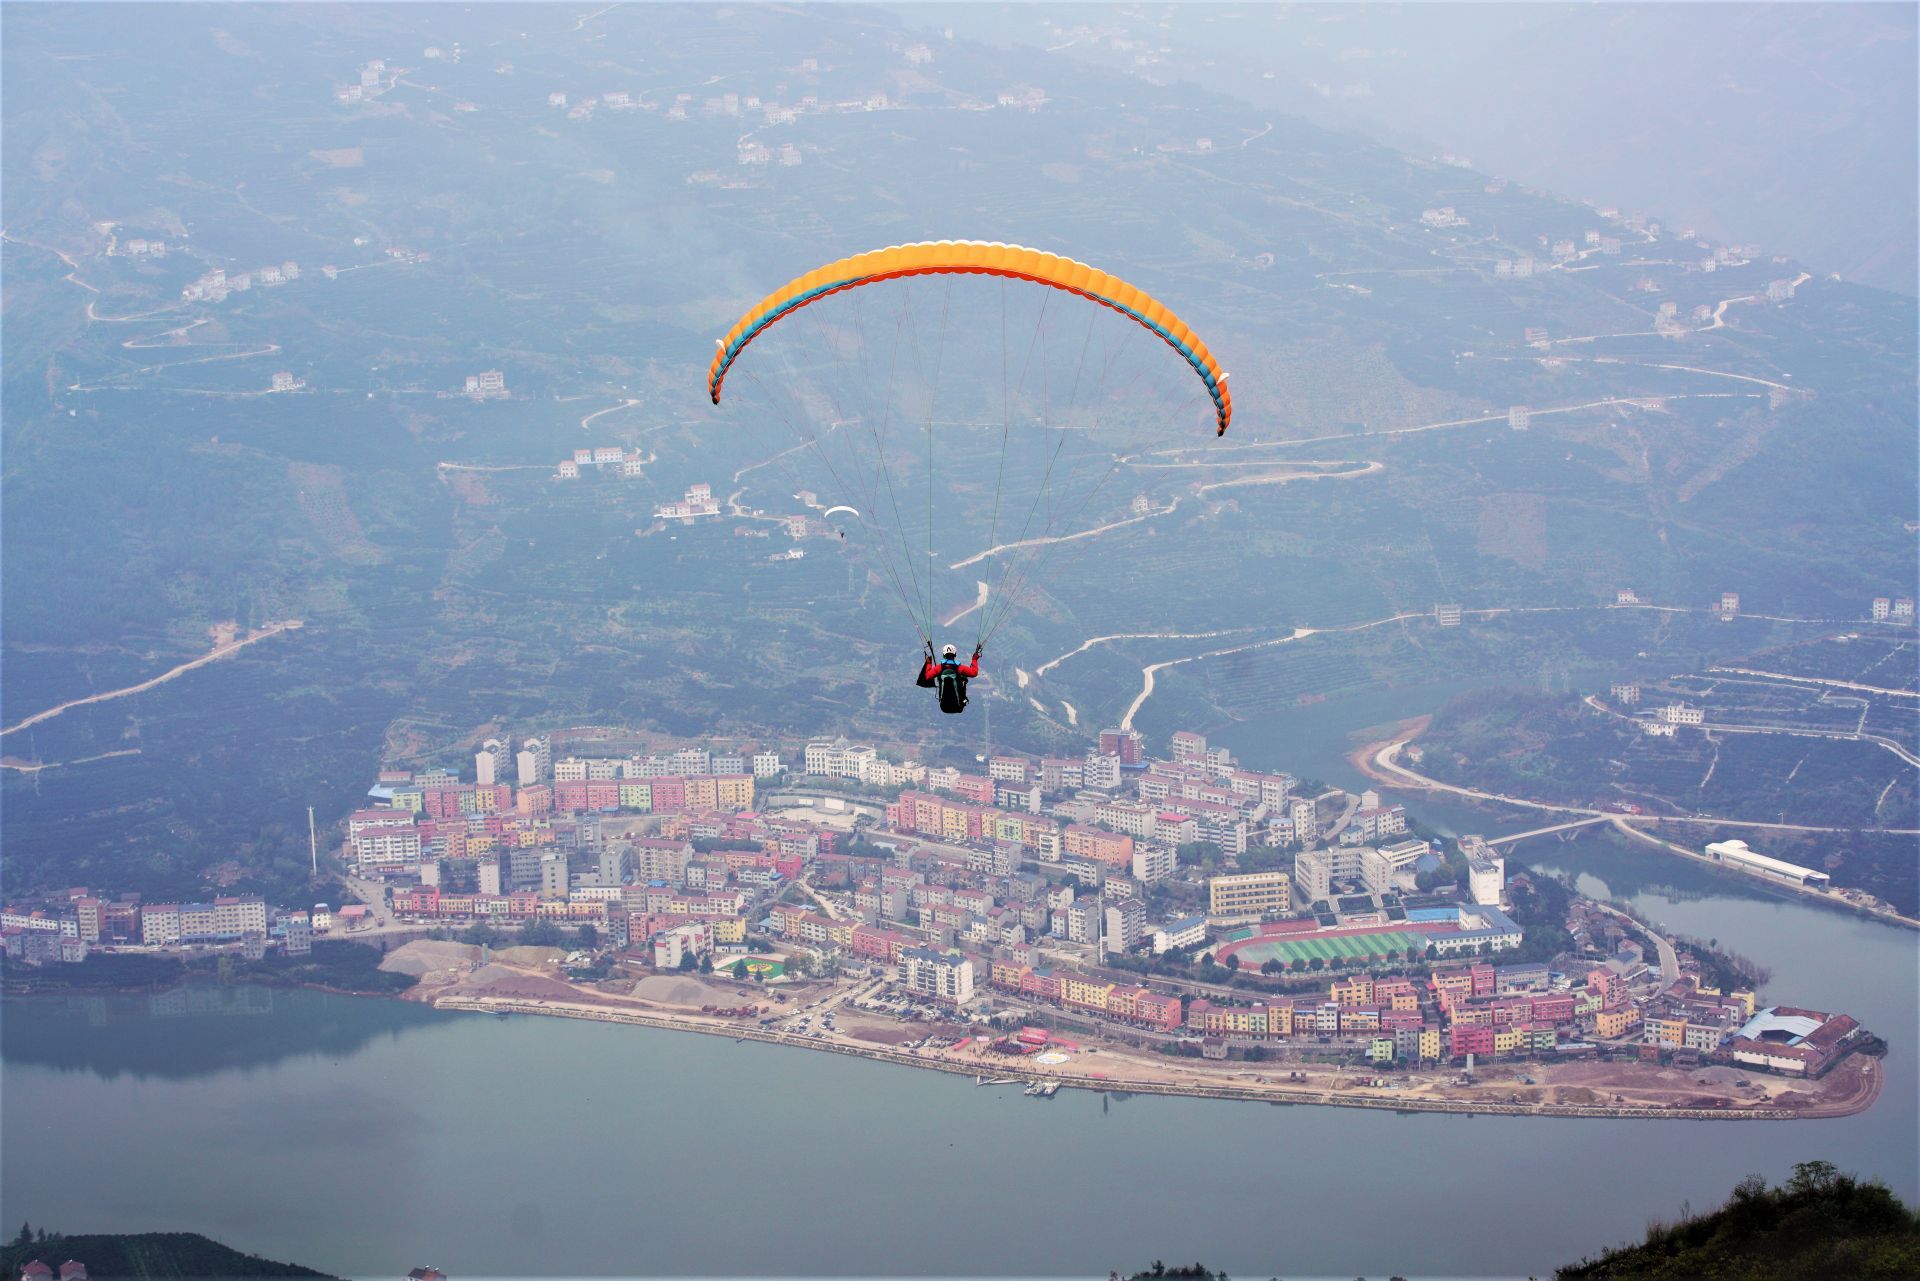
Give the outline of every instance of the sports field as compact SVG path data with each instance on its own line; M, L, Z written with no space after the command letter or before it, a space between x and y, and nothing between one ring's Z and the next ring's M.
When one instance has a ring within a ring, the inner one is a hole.
M742 979L750 978L754 973L760 973L765 978L775 978L784 974L784 965L781 960L755 956L742 958L715 968L722 969L731 969L736 977Z
M1328 961L1341 957L1362 959L1404 954L1409 947L1423 953L1430 940L1425 934L1400 931L1386 931L1376 933L1325 935L1311 934L1287 938L1253 938L1223 946L1217 959L1223 962L1226 955L1237 955L1243 968L1257 968L1270 960L1278 960L1290 967L1295 960L1310 961L1315 958Z

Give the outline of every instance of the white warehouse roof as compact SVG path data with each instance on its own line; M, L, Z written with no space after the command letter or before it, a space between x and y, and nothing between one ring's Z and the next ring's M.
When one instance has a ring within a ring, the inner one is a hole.
M1724 862L1743 864L1758 870L1802 880L1812 879L1824 883L1831 879L1826 873L1759 853L1750 849L1743 839L1712 843L1706 847L1707 853Z

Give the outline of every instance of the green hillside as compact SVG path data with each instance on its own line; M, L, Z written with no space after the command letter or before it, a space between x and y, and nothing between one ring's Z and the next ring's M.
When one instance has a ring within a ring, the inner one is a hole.
M1725 1205L1709 1213L1650 1228L1645 1243L1621 1247L1556 1271L1558 1281L1826 1281L1897 1281L1920 1274L1920 1216L1881 1184L1840 1174L1827 1162L1797 1163L1794 1176L1784 1185L1769 1188L1757 1175L1741 1182Z
M14 1278L29 1261L40 1260L57 1272L62 1263L72 1260L84 1264L92 1281L250 1281L255 1278L325 1278L329 1274L240 1252L196 1233L164 1232L158 1233L64 1235L57 1233L0 1246L0 1272Z

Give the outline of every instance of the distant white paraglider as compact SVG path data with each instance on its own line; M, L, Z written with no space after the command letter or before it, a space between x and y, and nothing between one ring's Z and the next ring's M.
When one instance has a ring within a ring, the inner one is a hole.
M831 518L835 513L842 512L849 513L858 518L860 514L857 509L850 506L841 505L827 508L823 514L823 516Z

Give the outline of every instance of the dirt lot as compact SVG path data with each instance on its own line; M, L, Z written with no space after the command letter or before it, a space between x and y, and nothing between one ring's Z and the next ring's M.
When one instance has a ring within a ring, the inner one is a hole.
M395 948L382 959L379 969L407 974L423 979L435 972L467 971L479 960L480 947L465 944L420 940Z
M741 984L698 976L678 975L655 975L637 980L632 986L632 995L650 1004L671 1008L698 1011L701 1006L733 1007L744 1004L774 1004L763 993L747 991Z

